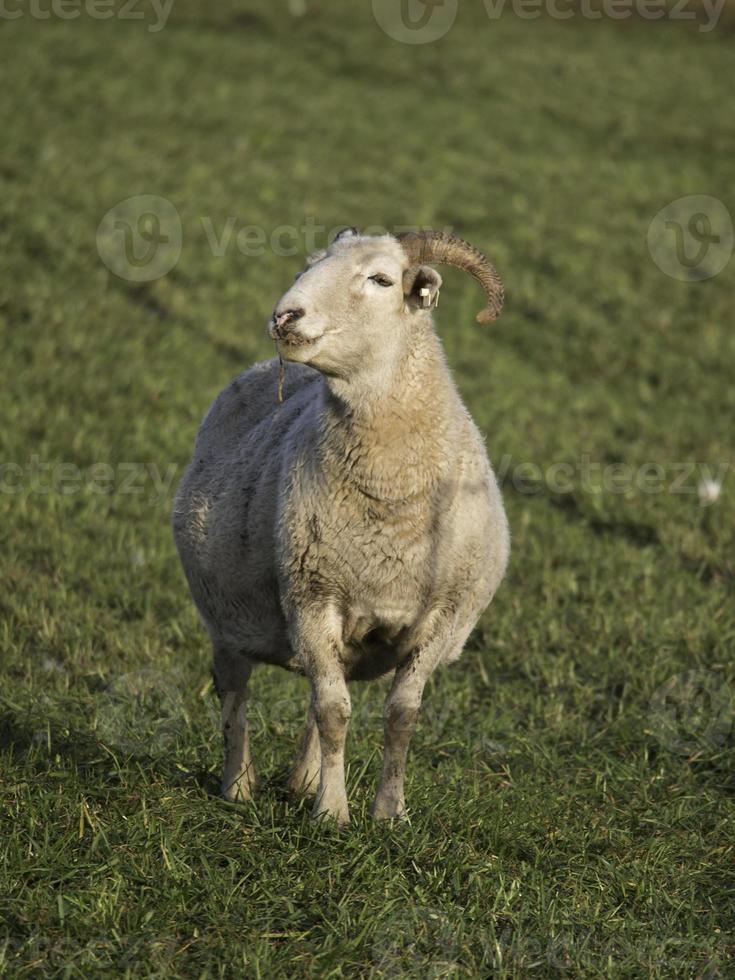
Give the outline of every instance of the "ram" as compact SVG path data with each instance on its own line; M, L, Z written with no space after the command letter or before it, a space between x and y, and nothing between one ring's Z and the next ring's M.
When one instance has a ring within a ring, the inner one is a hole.
M276 306L268 326L280 356L246 371L217 397L200 427L193 458L176 496L173 519L175 539L193 598L213 641L215 682L221 702L225 748L222 793L231 801L249 800L255 784L246 717L247 682L255 665L273 664L307 675L312 698L300 754L291 778L292 789L316 795L313 815L349 822L343 754L351 709L347 681L395 674L384 707L384 760L372 812L377 819L403 816L406 755L426 681L437 666L458 660L467 637L503 578L509 553L509 532L502 501L482 440L453 383L432 318L442 280L432 264L445 264L466 270L483 285L488 303L476 319L485 323L499 315L504 289L491 263L466 241L434 231L369 237L348 229L314 257Z

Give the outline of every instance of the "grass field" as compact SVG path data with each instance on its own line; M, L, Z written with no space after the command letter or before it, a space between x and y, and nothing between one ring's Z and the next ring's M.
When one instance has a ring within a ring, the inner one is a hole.
M0 974L6 976L125 977L735 977L735 910L732 697L735 690L735 474L731 472L735 431L734 258L713 278L683 281L662 273L646 247L649 223L668 202L693 194L718 198L735 216L735 49L728 29L702 33L693 24L503 18L490 22L481 5L462 5L453 29L433 44L402 45L379 30L368 2L343 2L291 17L286 3L177 1L164 28L152 33L149 20L20 17L0 22L0 72L6 97L0 110L0 329L2 333L0 548ZM509 575L457 665L433 678L409 760L409 823L377 826L366 815L379 767L381 684L355 687L347 779L354 825L346 832L315 825L283 788L308 698L305 683L273 670L255 675L252 720L255 759L264 783L256 803L241 809L217 799L221 749L207 644L186 589L169 530L170 501L203 413L216 393L245 366L272 353L263 326L311 243L341 224L451 227L490 253L508 285L508 309L490 329L473 323L480 292L467 278L447 270L438 323L457 381L501 475L515 544ZM167 276L139 283L111 274L98 254L98 225L117 201L147 194L165 197L181 216L182 254ZM722 487L709 505L696 490L708 478Z

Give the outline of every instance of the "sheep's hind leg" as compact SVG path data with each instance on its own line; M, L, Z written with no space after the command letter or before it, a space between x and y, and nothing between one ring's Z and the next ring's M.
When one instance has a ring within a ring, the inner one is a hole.
M224 765L221 792L223 797L232 802L245 802L249 800L255 787L255 775L250 752L246 707L247 685L254 665L246 656L221 649L214 649L214 679L221 706L221 722L224 744Z
M321 762L321 754L319 732L317 726L313 703L309 707L306 725L300 748L299 755L289 780L289 787L293 792L311 796L316 794L319 786Z

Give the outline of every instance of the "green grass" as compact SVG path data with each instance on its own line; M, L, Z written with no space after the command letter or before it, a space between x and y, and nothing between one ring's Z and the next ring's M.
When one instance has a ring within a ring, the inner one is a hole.
M408 48L378 31L367 3L325 4L296 21L282 4L219 2L215 8L179 0L165 29L152 35L142 22L19 18L0 27L2 174L0 201L1 456L6 490L0 494L0 973L10 977L551 976L715 978L735 975L733 741L728 710L735 684L735 474L726 472L719 501L704 508L694 491L703 469L732 463L735 353L732 307L735 260L708 282L676 282L660 272L645 247L648 223L667 202L691 193L719 197L735 216L732 34L644 22L487 20L481 5L463 5L452 31L438 43ZM478 289L461 275L447 271L438 322L455 375L503 478L515 549L507 579L457 665L433 678L410 758L408 824L375 826L366 815L379 764L381 685L356 686L347 780L354 825L346 833L315 825L283 788L306 705L305 683L271 669L254 677L253 738L263 788L255 803L241 810L217 799L220 743L206 640L186 591L168 528L172 487L189 457L199 419L218 390L252 361L270 355L263 324L302 261L298 256L212 254L202 218L220 234L229 216L270 233L281 225L449 225L492 255L508 284L508 309L496 326L477 327ZM96 253L96 227L115 202L136 194L162 194L176 206L184 226L181 260L166 277L139 286L111 276ZM517 465L661 465L662 492L599 490L600 474L575 471L571 492L525 483ZM669 681L680 708L678 740L654 709ZM711 698L669 679L700 670ZM684 464L698 464L683 494L669 491Z

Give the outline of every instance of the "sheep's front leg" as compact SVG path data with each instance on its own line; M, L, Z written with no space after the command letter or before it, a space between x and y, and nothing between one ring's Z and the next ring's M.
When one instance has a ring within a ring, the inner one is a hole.
M312 689L312 711L318 737L320 757L319 781L313 813L314 818L328 817L335 819L342 826L350 821L345 787L344 754L351 704L344 673L341 617L333 607L312 608L298 611L292 624L292 645L298 651ZM312 745L312 762L317 751Z
M408 747L418 719L424 687L446 648L448 629L439 629L430 643L418 648L406 661L397 668L392 686L384 706L384 754L381 776L371 812L376 819L388 819L404 816L405 810L404 785Z
M221 792L224 798L232 802L245 802L251 798L255 783L255 775L250 752L249 737L246 713L246 698L247 686L252 670L252 662L245 656L216 648L214 655L214 671L215 683L221 706L221 721L224 743L224 765Z
M306 726L297 760L289 781L290 788L293 792L302 793L308 796L315 795L318 791L320 778L321 758L320 738L313 703L309 707Z
M319 785L313 813L314 818L325 817L334 818L340 826L350 823L345 784L344 753L349 720L351 712L351 704L346 682L340 665L336 664L324 674L312 677L314 700L314 712L319 738L321 761Z

